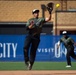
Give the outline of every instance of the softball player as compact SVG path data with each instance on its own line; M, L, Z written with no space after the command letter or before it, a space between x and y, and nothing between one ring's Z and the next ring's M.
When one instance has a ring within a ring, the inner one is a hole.
M72 66L71 63L71 58L70 57L74 58L75 60L76 58L76 56L74 52L74 44L76 47L76 44L73 39L69 36L67 35L67 31L63 31L62 33L63 37L59 40L61 41L58 41L58 49L60 45L63 41L63 43L67 50L66 58L67 60L67 66L65 67L71 67Z
M39 18L39 10L38 9L34 9L32 12L33 18L29 19L26 24L27 29L28 31L28 35L26 37L24 47L24 56L25 64L27 65L27 69L30 70L31 70L35 60L36 55L36 51L38 47L40 40L40 34L42 30L43 23L47 22L51 20L51 15L52 9L50 13L49 11L49 17L47 18ZM30 56L28 55L29 51L30 48Z

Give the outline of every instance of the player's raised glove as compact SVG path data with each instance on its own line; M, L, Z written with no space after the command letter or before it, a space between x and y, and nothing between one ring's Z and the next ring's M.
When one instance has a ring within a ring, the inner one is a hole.
M53 5L55 5L51 2L46 5L48 6L46 6L49 13L50 15L53 9Z

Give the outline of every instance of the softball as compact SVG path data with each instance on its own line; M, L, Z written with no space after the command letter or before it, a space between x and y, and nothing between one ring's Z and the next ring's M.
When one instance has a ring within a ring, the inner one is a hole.
M56 4L56 8L58 8L60 5L61 4Z

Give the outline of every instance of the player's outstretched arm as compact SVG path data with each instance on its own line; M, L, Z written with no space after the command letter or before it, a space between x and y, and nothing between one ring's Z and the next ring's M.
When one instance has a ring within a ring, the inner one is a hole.
M59 49L60 43L60 41L58 41L57 44L57 49Z
M51 15L50 13L48 18L45 18L46 23L47 22L51 20Z

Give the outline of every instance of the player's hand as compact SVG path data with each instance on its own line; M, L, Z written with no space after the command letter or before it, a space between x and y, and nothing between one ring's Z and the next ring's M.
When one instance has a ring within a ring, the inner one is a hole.
M32 21L31 20L30 25L34 25L34 21Z
M31 21L29 27L29 29L32 29L34 26L34 21Z

